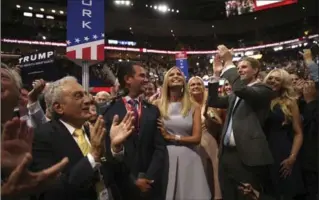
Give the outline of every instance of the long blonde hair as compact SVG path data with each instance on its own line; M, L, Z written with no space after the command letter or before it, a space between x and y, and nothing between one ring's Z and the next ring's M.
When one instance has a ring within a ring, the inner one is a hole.
M168 81L170 73L175 69L179 70L182 74L183 74L181 70L178 67L174 66L165 73L162 89L162 94L160 99L159 100L158 104L157 104L162 116L164 119L168 119L169 118L168 114L169 96L169 92ZM181 113L183 117L186 117L189 113L192 107L192 102L191 104L190 96L185 78L183 76L183 82L184 82L182 90L183 94L182 95L182 101L181 99L182 106Z
M193 76L195 77L190 78L188 82L188 90L190 87L190 83L191 81L196 79L200 81L201 83L201 84L203 91L204 95L203 93L203 100L201 105L199 105L202 109L205 108L207 99L208 97L208 92L205 91L205 87L204 82L202 78L198 76ZM222 123L222 118L221 120L220 114L216 108L211 108L211 106L207 112L213 112L214 114L215 119L220 123ZM196 102L193 96L193 94L192 96L190 92L190 96L191 102L193 102L194 104L198 104L200 103Z
M200 81L201 83L202 89L204 93L203 95L203 99L202 104L204 105L206 102L208 97L208 93L205 91L205 87L204 82L202 78L198 76L194 76L190 78L187 85L188 85L188 91L190 88L190 83L191 81L196 79ZM195 101L193 95L192 96L190 92L190 97L192 102L197 104L199 103ZM200 106L202 106L201 104Z
M271 71L270 71L266 77L265 76L264 82L266 83L269 78L273 73L278 72L280 76L281 84L280 95L276 98L271 101L271 103L270 107L273 112L274 106L278 104L282 110L285 116L285 123L288 123L288 121L292 120L292 112L291 107L293 103L297 100L297 96L292 84L292 80L291 77L288 72L282 69L275 69Z

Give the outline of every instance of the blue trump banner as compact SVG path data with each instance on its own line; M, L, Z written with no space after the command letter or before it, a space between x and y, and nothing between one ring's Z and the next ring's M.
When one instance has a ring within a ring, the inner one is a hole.
M72 60L100 61L104 61L104 28L105 24L104 7L104 0L68 0L67 11L67 45L66 52L68 58Z
M184 74L185 77L188 81L189 76L188 71L188 67L187 56L186 52L181 52L177 54L176 55L176 66L179 67Z

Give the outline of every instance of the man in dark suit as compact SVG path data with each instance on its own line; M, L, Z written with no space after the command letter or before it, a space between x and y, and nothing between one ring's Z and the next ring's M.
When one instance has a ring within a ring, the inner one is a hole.
M167 155L166 145L163 137L157 127L157 120L160 116L159 110L153 105L139 98L143 91L143 86L148 82L146 72L142 65L137 63L129 62L119 66L117 75L120 85L120 90L127 90L128 94L123 97L113 101L109 107L104 112L104 119L106 123L107 130L109 129L114 115L118 115L121 120L129 110L135 114L135 127L134 131L123 144L116 146L110 146L109 137L106 137L106 149L116 152L123 150L124 154L123 162L118 163L114 162L113 164L105 167L111 167L116 170L115 176L113 177L121 197L120 198L124 200L137 199L164 199L164 192L162 180L163 175L164 161ZM106 154L111 155L110 151Z
M100 170L101 163L108 161L103 159L105 142L105 124L101 115L92 129L85 128L84 124L90 116L89 108L90 100L87 94L74 77L65 77L53 83L49 90L50 95L47 99L47 105L52 115L52 120L36 129L33 144L33 156L34 160L31 168L35 170L40 170L48 167L65 157L69 157L69 164L62 173L58 181L56 181L52 187L40 195L38 199L49 200L69 200L73 199L82 200L102 200L111 199L112 195L108 188L108 182L103 177L112 172ZM130 124L127 120L122 122L127 124L125 130L123 124L112 124L111 132L119 133L122 135L128 135L130 128ZM122 156L121 152L114 154L111 156Z
M273 162L272 156L265 136L263 130L263 125L270 107L271 100L274 96L273 91L265 85L257 81L257 76L260 69L260 65L258 61L252 58L244 58L238 63L237 70L232 61L232 54L224 45L218 46L218 53L214 61L214 71L215 81L209 84L209 89L208 106L227 109L227 115L222 133L220 144L220 166L219 170L221 186L224 200L231 200L245 198L237 191L238 183L243 182L249 183L258 190L261 191L261 178L265 173L265 167ZM218 90L219 84L217 79L221 77L224 78L231 84L233 93L226 97L218 97ZM222 65L221 59L225 63Z

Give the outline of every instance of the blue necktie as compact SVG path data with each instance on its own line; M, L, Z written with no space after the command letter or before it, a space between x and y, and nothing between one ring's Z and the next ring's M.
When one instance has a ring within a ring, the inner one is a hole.
M137 100L133 100L131 99L127 102L131 105L132 109L131 111L133 112L135 121L134 125L135 127L136 132L138 133L139 127L139 114L137 109L138 103L138 101Z

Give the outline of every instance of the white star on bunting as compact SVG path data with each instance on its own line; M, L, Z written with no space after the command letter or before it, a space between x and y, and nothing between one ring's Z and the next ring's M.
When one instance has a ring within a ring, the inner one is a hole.
M75 40L76 43L79 43L80 41L79 37L78 39L77 37Z
M66 42L69 46L71 43L68 39Z
M104 33L101 33L101 37L104 37Z
M84 37L84 40L87 41L89 40L89 37Z
M97 35L93 35L93 38L96 39L99 37Z

